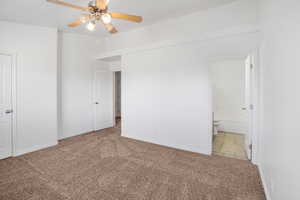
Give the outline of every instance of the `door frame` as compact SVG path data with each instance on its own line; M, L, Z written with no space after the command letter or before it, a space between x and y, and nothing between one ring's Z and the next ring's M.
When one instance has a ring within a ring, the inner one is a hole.
M116 69L112 70L111 68L111 70L113 73L113 122L115 127L116 125L116 94L115 96L116 92L116 72L120 72L121 76L121 105L122 103L122 73L121 69ZM121 106L121 118L122 116L122 104ZM122 121L121 119L121 123L122 125Z
M246 109L250 111L248 123L248 133L250 142L251 148L249 146L245 146L246 152L248 157L248 152L250 149L250 158L247 158L254 164L258 164L259 160L258 156L259 152L259 140L261 132L260 133L261 123L261 106L260 95L261 97L260 88L261 82L260 77L261 69L259 63L259 49L256 49L248 54L248 56L246 56L250 58L250 91L249 102Z
M245 81L244 79L245 85L245 101L244 108L246 109L248 118L247 123L247 130L244 143L245 143L245 149L248 160L252 160L253 154L252 155L253 149L253 137L252 139L253 131L254 109L253 102L253 98L254 92L253 94L255 76L254 75L254 71L253 56L254 55L250 54L246 57L244 64L245 74Z
M12 74L12 103L11 101L12 107L12 111L13 109L12 115L11 134L12 141L11 148L12 146L11 153L11 157L13 157L17 156L17 53L14 52L0 51L0 55L9 56L10 56L11 60Z
M262 124L261 119L261 107L262 109L261 103L262 105L261 98L261 69L260 64L259 49L256 49L256 50L250 53L251 58L251 62L253 66L251 69L252 76L251 93L251 100L250 104L254 105L253 106L252 112L251 127L252 131L251 136L252 145L251 158L251 162L254 164L258 164L259 160L259 139L260 137Z
M262 124L261 119L261 110L262 106L261 93L261 82L262 82L260 74L262 73L261 70L260 64L259 49L257 48L250 52L248 53L250 54L243 56L246 58L247 56L251 56L251 62L253 66L250 72L252 76L251 81L252 81L251 86L251 98L250 96L251 102L249 103L253 105L252 114L252 118L248 120L248 124L251 124L251 131L252 129L250 141L251 140L252 145L251 158L250 162L254 164L258 164L259 162L259 146L260 142L259 142L261 131ZM242 57L225 57L225 59L233 59L240 58ZM219 58L212 58L214 59L209 59L210 62L215 61ZM213 139L212 141L212 149L213 147ZM245 149L246 151L246 147L245 145ZM221 58L224 59L224 57ZM248 130L250 129L249 127ZM248 154L247 157L248 159Z

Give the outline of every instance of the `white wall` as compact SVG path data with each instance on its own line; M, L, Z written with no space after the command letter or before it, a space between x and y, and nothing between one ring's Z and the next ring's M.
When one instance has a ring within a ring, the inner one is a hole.
M228 132L242 133L245 134L247 133L247 124L248 118L247 111L242 109L245 105L245 58L241 58L237 59L232 59L216 61L211 64L210 69L212 81L213 91L213 102L214 120L220 121L220 125L218 130Z
M208 67L202 58L209 59L214 58L244 56L257 46L259 35L257 27L257 1L249 0L240 0L224 6L195 13L174 19L164 21L132 31L120 33L105 39L106 51L99 54L100 58L122 55L122 67L124 71L125 87L122 100L123 132L125 136L202 153L211 153L211 134L210 127L212 123L211 116L212 109L208 105L210 96L202 94L202 98L188 90L190 82L184 83L190 78L196 82L207 81L208 72L205 71ZM191 106L186 103L180 104L184 95L189 96L191 100ZM198 85L193 87L203 93L209 89ZM176 94L174 84L178 87L178 81L184 84ZM175 99L174 106L167 104ZM194 80L194 75L199 75L199 80ZM174 54L175 49L182 53ZM179 110L178 112L173 110L176 106ZM159 90L153 92L152 87ZM195 64L202 67L194 68ZM196 107L193 112L191 107ZM187 112L182 106L186 106ZM138 117L137 111L142 117ZM178 113L184 113L181 117ZM182 75L178 72L183 70ZM164 87L159 88L160 84ZM193 101L200 100L197 103ZM188 129L183 131L184 127ZM175 71L171 70L175 67ZM141 84L144 80L145 84Z
M211 87L209 79L208 65L204 64L196 48L192 45L182 45L174 47L170 47L141 52L134 54L129 54L122 57L122 115L123 119L122 124L122 135L128 137L195 152L207 154L211 154L211 138L212 134L211 126L212 122Z
M164 43L176 43L186 41L200 40L215 37L219 37L225 34L239 33L256 30L257 22L257 0L240 0L226 5L194 13L184 16L162 21L149 26L144 27L131 31L118 33L112 37L107 37L106 42L107 52L125 50L129 48L135 48L154 45Z
M57 30L53 28L49 28L11 23L0 21L0 53L17 53L17 119L16 140L14 141L16 145L16 155L40 149L41 148L57 144Z
M102 66L107 68L106 64L95 61L96 54L127 48L131 48L156 43L162 43L176 40L176 44L187 40L191 41L200 39L220 36L222 37L228 33L237 35L242 32L251 33L248 38L255 38L251 34L256 32L256 29L251 27L256 26L256 1L250 0L241 0L236 2L217 8L192 14L172 20L168 20L146 27L137 30L119 34L113 37L107 38L105 43L98 39L74 34L62 34L59 38L59 47L57 53L59 57L58 66L58 102L59 139L83 133L92 130L92 124L91 115L92 103L91 92L92 68ZM55 37L57 37L56 30L47 28L35 27L35 31L31 31L30 37L38 41L39 43L26 41L17 42L18 40L5 42L0 44L9 44L6 46L13 47L8 43L17 43L21 44L30 42L31 48L42 47L52 52L52 45L58 45L50 39L45 39L50 33L40 34L40 30L48 31L55 30ZM52 54L47 53L48 57L40 59L41 65L47 66L56 61L56 57L49 62L50 58ZM194 145L190 150L207 153L207 146L201 146L202 150ZM18 33L27 32L19 29L10 35L20 38ZM48 97L52 90L45 89L43 97ZM53 100L49 97L46 101L37 104L46 104ZM223 40L217 44L223 46L229 40ZM5 31L10 33L14 29L3 27ZM50 112L56 112L51 106L47 106ZM184 149L188 143L177 145ZM215 46L207 43L202 47L207 50L206 45L211 46ZM42 110L38 105L34 110ZM40 97L40 94L35 93L36 97ZM38 55L40 53L38 49L35 53ZM51 125L51 123L47 123L46 128ZM179 48L185 49L183 44ZM44 137L48 142L52 140ZM24 27L32 27L30 26L18 25ZM188 52L194 57L193 52ZM50 97L56 98L56 94ZM171 140L170 145L175 143ZM193 131L201 128L197 127ZM176 47L167 47L171 49ZM39 72L40 69L33 72ZM25 88L28 90L32 87ZM26 96L31 100L30 96ZM211 145L209 141L207 145ZM46 76L47 80L50 77ZM35 61L37 59L30 59ZM52 86L57 84L50 84Z
M103 46L102 41L94 37L68 33L60 33L59 35L61 43L60 49L61 53L61 59L59 64L61 73L61 82L60 80L61 88L59 101L60 107L59 119L61 119L59 135L60 139L84 133L92 131L94 127L93 124L93 95L92 91L93 83L93 76L94 69L104 67L109 67L109 65L95 59L95 55L102 50Z
M260 154L260 166L267 193L271 200L281 200L285 199L292 200L296 200L300 199L300 194L299 190L300 186L300 176L299 171L300 167L299 152L300 152L299 145L300 136L299 132L300 96L299 89L300 81L299 77L300 71L300 62L299 58L300 46L300 2L297 0L262 0L260 6L261 22L264 38L261 50L262 83L263 101L263 115L262 119L263 129L261 133Z

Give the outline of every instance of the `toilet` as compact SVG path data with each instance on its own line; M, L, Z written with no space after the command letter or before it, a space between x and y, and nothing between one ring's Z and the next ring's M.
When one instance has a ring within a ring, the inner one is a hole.
M218 128L220 124L220 121L216 120L214 120L213 123L213 131L214 135L217 135L218 133Z

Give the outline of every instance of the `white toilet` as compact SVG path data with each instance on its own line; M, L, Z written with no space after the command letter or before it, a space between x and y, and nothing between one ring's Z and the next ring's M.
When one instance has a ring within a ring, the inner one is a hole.
M216 120L214 120L213 123L213 131L214 135L217 135L218 133L218 128L220 124L220 121Z

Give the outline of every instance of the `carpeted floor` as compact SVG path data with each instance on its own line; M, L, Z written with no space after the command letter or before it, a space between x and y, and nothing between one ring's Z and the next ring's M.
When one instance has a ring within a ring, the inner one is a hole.
M61 141L58 146L28 154L15 158L11 158L0 161L0 200L7 200L265 200L263 191L257 168L253 165L246 161L216 156L207 156L146 143L120 137L119 133L120 129L111 128L100 132L78 136Z

